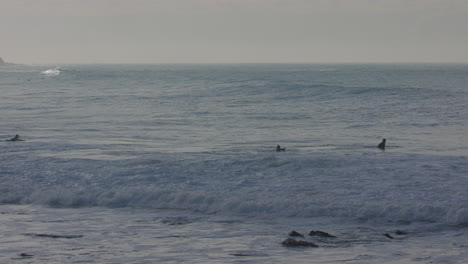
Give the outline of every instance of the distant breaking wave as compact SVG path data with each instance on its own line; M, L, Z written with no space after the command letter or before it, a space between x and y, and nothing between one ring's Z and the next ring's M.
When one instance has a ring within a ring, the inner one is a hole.
M43 74L47 76L58 76L61 72L59 68L60 67L54 67L56 68L46 70L41 72Z

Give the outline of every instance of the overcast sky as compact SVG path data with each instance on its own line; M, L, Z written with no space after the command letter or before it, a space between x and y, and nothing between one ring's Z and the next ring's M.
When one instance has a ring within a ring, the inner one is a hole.
M206 63L253 62L435 62L468 62L468 0L0 0L0 55L6 62L25 63Z

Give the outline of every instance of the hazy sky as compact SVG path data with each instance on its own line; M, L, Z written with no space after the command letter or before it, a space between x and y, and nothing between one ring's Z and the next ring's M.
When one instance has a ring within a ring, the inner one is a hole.
M0 57L9 62L24 63L171 63L266 62L468 62L468 0L0 0Z

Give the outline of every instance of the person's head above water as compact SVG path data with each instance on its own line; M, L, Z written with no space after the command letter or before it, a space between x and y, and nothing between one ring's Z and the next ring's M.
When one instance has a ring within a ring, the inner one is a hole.
M386 140L385 137L382 141L377 147L383 150L385 149Z
M278 146L277 144L276 151L284 151L287 149L285 148L281 148L279 144Z
M19 138L19 134L16 134L15 137L12 138L5 141L23 141L23 140Z

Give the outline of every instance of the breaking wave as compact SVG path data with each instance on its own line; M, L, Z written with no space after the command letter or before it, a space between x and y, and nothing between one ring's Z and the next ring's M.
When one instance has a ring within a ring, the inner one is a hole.
M46 70L41 72L41 74L45 75L46 76L58 76L61 72L59 67L54 67L56 68Z
M39 204L57 207L71 207L92 206L187 209L211 213L258 216L315 217L335 217L357 219L368 221L400 221L407 222L422 221L461 225L468 224L468 210L465 192L468 184L466 179L467 163L464 157L413 156L404 154L344 156L336 154L315 153L251 154L242 155L184 154L166 154L151 154L145 158L114 161L71 159L62 159L47 157L25 160L20 163L3 159L5 174L1 175L0 203L13 203ZM451 171L442 173L440 164Z

